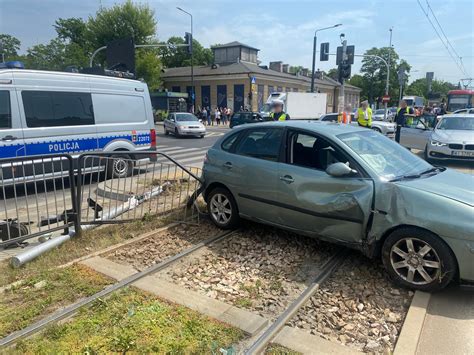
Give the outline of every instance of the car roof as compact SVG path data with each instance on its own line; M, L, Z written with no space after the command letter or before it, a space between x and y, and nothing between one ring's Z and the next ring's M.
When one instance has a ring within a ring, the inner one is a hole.
M337 135L343 133L366 131L366 128L361 128L357 126L353 125L341 124L334 122L323 122L319 120L289 120L285 121L279 121L269 122L255 123L249 126L245 125L238 127L239 130L252 128L251 129L262 127L270 127L268 126L280 127L284 126L285 127L302 129L315 132L316 133L321 133L327 135Z
M453 118L460 117L465 118L469 117L469 119L472 115L472 113L464 112L463 113L451 114L447 114L442 116L443 120L444 118L448 118L455 117Z

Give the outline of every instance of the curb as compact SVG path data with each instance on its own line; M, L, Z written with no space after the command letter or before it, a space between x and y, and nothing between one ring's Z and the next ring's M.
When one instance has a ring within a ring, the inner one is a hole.
M394 355L416 354L417 347L421 334L431 295L432 294L419 291L416 291L410 306L395 347L394 351Z

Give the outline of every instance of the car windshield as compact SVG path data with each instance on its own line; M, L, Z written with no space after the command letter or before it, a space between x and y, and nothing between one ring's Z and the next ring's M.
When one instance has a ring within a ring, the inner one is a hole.
M188 113L177 113L176 116L176 121L179 122L187 122L198 121L198 118L192 114Z
M337 137L364 161L377 175L386 180L398 179L407 176L417 175L427 171L433 168L430 164L413 154L405 148L395 142L376 132L368 130L363 132L354 132L337 135Z
M441 120L437 128L439 130L465 130L470 131L474 130L474 117L468 116L464 116L460 117L446 117Z

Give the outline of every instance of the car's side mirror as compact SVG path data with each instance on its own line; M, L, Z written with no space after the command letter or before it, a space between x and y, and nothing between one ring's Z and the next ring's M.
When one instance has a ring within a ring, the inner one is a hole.
M327 174L332 176L335 177L340 177L349 175L357 173L357 171L353 169L348 165L344 163L340 162L339 162L331 164L327 167L326 172Z

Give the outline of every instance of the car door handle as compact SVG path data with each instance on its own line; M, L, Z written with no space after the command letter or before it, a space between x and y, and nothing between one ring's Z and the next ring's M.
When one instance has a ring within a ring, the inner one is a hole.
M233 166L231 162L227 162L223 164L224 167L230 169L232 169Z
M11 135L6 135L8 136L5 136L0 140L5 141L12 141L18 139L18 138Z
M284 176L280 176L279 180L284 181L284 182L289 184L294 182L294 180L291 175L286 175Z

